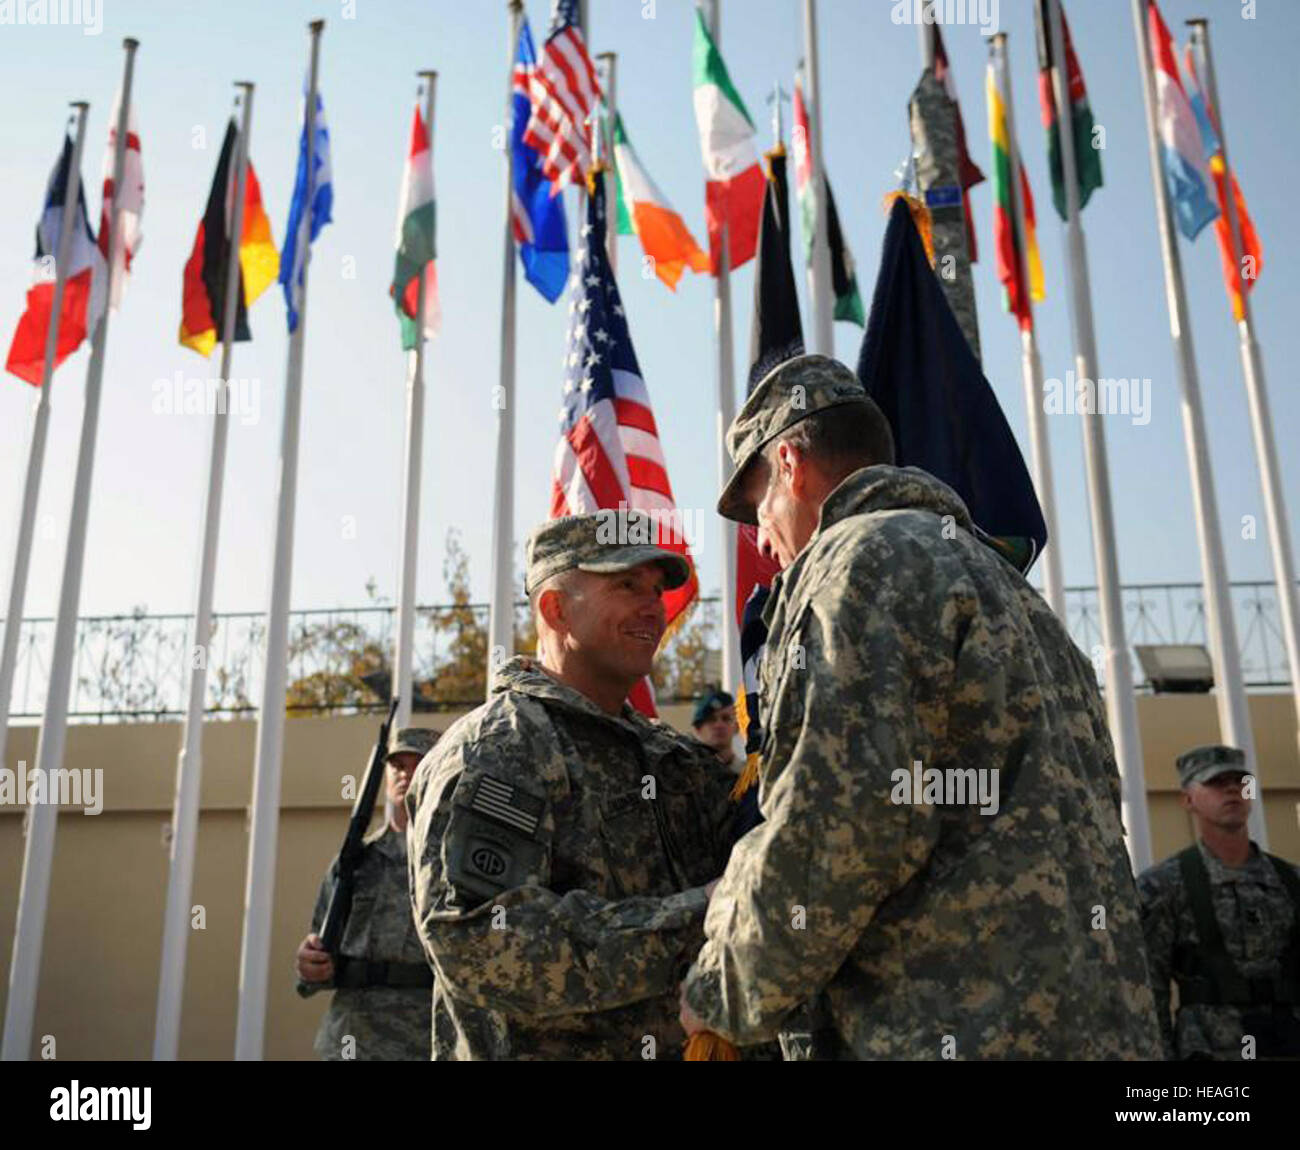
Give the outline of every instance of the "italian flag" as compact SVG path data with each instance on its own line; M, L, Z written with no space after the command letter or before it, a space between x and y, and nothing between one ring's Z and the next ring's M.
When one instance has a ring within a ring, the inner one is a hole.
M435 223L436 215L431 146L426 126L417 105L414 114L409 155L405 168L397 218L395 271L390 291L401 323L402 347L413 351L422 337L436 336L440 326L436 271ZM424 285L423 312L420 316L420 284Z
M693 272L708 272L711 264L680 217L643 167L625 132L621 116L616 116L613 129L617 182L617 217L620 234L637 234L645 254L652 262L655 274L673 291L685 268L689 266Z
M739 267L755 255L766 182L754 141L755 128L708 31L702 14L698 8L694 46L694 104L706 177L706 214L710 243L710 267L714 274L718 272L722 228L727 226L730 268Z
M1004 104L997 80L994 63L990 63L987 70L986 93L993 162L994 212L994 238L997 276L1004 289L1003 297L1004 309L1016 316L1023 330L1032 324L1032 313L1021 280L1019 255L1021 238L1017 233L1011 193L1011 149L1014 145L1009 136ZM1029 297L1036 301L1044 300L1044 279L1037 240L1033 199L1023 165L1020 169L1020 191L1025 223L1025 249L1029 280Z

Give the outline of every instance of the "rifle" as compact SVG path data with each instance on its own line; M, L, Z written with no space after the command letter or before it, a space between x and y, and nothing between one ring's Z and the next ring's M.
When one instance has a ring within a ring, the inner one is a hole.
M323 947L334 959L336 980L345 960L338 951L353 902L356 870L361 858L364 837L369 825L385 769L390 728L398 706L398 699L394 698L379 733L362 786L355 800L345 838L339 853L337 871L321 933Z

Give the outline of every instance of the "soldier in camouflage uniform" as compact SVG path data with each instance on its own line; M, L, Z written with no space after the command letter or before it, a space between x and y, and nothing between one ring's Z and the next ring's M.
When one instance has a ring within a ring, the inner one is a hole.
M793 1009L808 1004L819 1025L810 1048L787 1046L787 1056L859 1059L1018 1058L1152 1058L1161 1053L1134 886L1122 836L1118 774L1092 669L1038 593L975 535L965 506L949 488L922 470L895 468L889 425L848 368L823 356L804 356L777 367L753 392L727 434L736 469L719 502L720 514L759 526L758 546L781 564L765 614L770 633L759 676L764 727L759 802L765 821L736 844L706 916L706 942L683 987L683 1023L743 1045L776 1036ZM998 785L991 805L974 805L954 788L917 794L909 784L917 763L971 787L979 771Z
M623 1059L680 1057L684 1035L677 1021L677 987L701 942L708 885L723 871L728 843L728 780L705 745L640 716L625 699L648 672L665 627L663 591L684 585L691 571L686 558L649 543L644 513L623 512L618 532L604 530L620 512L557 519L537 528L527 544L526 586L538 627L538 658L514 658L495 673L490 701L455 723L418 770L408 799L412 901L417 925L434 972L434 1059Z
M404 801L414 770L438 739L437 731L404 727L391 737L386 770L387 817L384 825L366 837L363 856L356 872L353 902L339 949L344 958L339 972L319 938L339 865L336 857L320 887L310 931L298 950L296 964L298 993L305 998L327 988L336 992L317 1034L314 1049L322 1060L425 1060L429 1059L432 977L411 916L406 851L406 813Z
M1168 1059L1239 1060L1245 1058L1300 1057L1300 870L1290 863L1262 852L1249 836L1247 823L1252 801L1241 792L1247 769L1242 750L1224 746L1203 746L1187 752L1177 760L1184 807L1193 814L1197 841L1193 846L1142 873L1138 881L1152 984ZM1179 985L1179 1004L1175 1020L1170 1016L1171 980Z

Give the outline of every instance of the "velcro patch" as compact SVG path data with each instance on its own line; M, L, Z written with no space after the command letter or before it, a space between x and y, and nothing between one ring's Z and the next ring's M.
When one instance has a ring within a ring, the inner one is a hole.
M478 782L470 808L478 813L498 823L531 836L535 834L544 805L542 800L521 791L516 787L490 775L484 775Z

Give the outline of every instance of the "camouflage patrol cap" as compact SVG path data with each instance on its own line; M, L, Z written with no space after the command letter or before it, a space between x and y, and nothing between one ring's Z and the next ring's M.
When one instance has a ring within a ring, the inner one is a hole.
M542 524L533 531L525 546L525 594L530 594L549 578L567 570L576 569L599 574L610 574L625 571L649 562L658 562L664 570L666 589L672 590L685 584L691 578L691 564L683 555L659 545L656 541L662 538L660 524L647 512L623 508L603 510L592 514L558 518Z
M735 468L720 497L716 508L721 516L747 524L756 524L755 509L741 496L744 477L766 444L797 423L819 411L846 404L874 405L854 373L842 363L826 356L811 354L786 360L766 375L754 389L728 429L727 447Z
M394 755L401 753L414 753L422 757L430 751L438 740L440 732L430 729L414 727L399 728L391 735L386 760L390 762Z
M1248 773L1244 752L1234 747L1223 745L1206 745L1191 749L1178 757L1176 763L1181 787L1185 788L1194 783L1205 783L1218 776L1229 773Z

